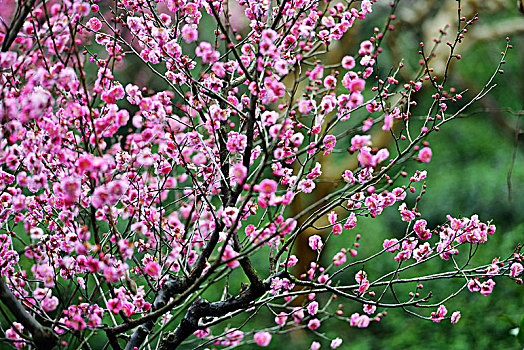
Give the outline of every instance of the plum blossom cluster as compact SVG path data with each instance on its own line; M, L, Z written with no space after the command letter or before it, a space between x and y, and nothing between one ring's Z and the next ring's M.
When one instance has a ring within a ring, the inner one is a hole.
M104 336L113 349L136 349L149 343L162 349L209 344L227 348L252 343L265 347L293 327L321 335L326 320L336 317L350 327L367 328L387 315L387 308L401 307L430 321L459 320L460 312L448 316L444 304L428 316L418 309L430 298L420 294L422 286L398 299L389 288L394 282L411 288L417 279L399 279L398 273L438 258L448 263L449 271L441 272L441 280L466 276L469 291L490 294L498 276L508 276L522 285L523 258L519 248L509 258L497 258L486 266L463 268L458 276L454 263L495 233L495 225L477 218L448 217L446 223L432 228L416 206L426 191L427 171L421 168L408 178L402 167L408 160L422 167L435 156L425 137L456 117L438 92L433 96L440 109L430 110L422 123L404 107L422 89L444 89L445 79L435 88L429 67L407 82L398 75L401 65L384 76L378 65L382 41L391 29L397 3L388 5L392 12L382 32L377 28L334 64L325 64L326 55L354 24L372 15L377 1L325 2L314 0L247 1L126 0L118 2L73 0L48 2L36 0L9 14L14 17L0 29L0 300L14 320L3 336L16 348L90 347ZM394 233L381 244L359 229L360 218L381 216L390 206L399 209L399 221L407 227L405 234ZM368 274L363 267L381 255L390 259L390 271L381 277ZM236 316L245 313L256 319L275 319L267 328L253 330L250 322L239 322ZM377 129L393 133L394 145L377 144L371 135ZM323 340L332 349L340 347L344 339L324 336L310 346L318 350ZM367 244L373 255L361 258L361 244ZM224 329L223 321L234 322Z
M477 214L469 218L463 218L457 219L448 215L447 219L448 223L433 230L427 229L427 221L423 219L417 220L413 226L413 234L400 241L395 238L384 240L383 248L392 253L396 253L394 259L397 261L405 261L411 258L420 261L433 257L432 253L444 260L448 260L454 255L459 255L458 247L469 242L470 244L485 243L489 235L495 234L495 226L492 224L479 222ZM414 213L405 209L405 203L402 205L403 219L409 216L410 220L404 221L412 221L411 217L416 217ZM432 244L428 241L432 238L433 233L438 234L439 240ZM419 244L419 240L427 242ZM494 274L499 273L497 268Z

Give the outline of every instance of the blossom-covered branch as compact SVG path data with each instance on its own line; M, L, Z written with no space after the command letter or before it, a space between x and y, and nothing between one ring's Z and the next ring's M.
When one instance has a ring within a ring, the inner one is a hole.
M399 2L290 0L198 0L36 1L22 2L10 25L1 29L0 80L0 294L2 322L9 322L5 336L14 347L95 347L97 337L107 338L112 349L140 349L151 343L163 349L210 344L227 347L253 343L267 347L273 335L283 335L294 329L307 329L327 339L319 329L326 320L336 319L362 329L383 319L389 309L399 309L424 320L458 322L461 312L448 313L445 304L465 289L489 296L499 277L506 276L521 284L523 256L519 247L479 266L471 264L473 256L496 230L494 224L475 215L467 218L450 216L432 228L417 207L427 190L425 165L434 157L427 137L460 116L493 89L510 47L509 39L492 76L476 94L457 93L449 84L451 62L459 59L458 46L479 17L465 18L458 9L457 24L444 73L438 75L432 68L433 51L442 42L439 38L429 50L424 43L414 49L421 57L419 70L408 79L402 78L404 66L400 57L393 67L382 62L383 40L393 30ZM384 240L362 239L356 228L363 217L376 218L394 206L406 230ZM341 59L328 65L325 60L355 23L373 15L388 12L382 28L375 28ZM462 280L444 296L431 293L431 283ZM392 145L378 145L371 135L376 129L391 134ZM414 110L422 90L432 91L427 111ZM299 240L304 238L313 259L295 254ZM317 198L312 195L325 183L334 184L331 193ZM263 312L276 322L265 327L253 321ZM328 161L336 165L337 179L325 174L323 166ZM370 263L388 267L382 275L368 274ZM410 175L404 168L409 162L420 167ZM332 348L339 347L342 339L328 339ZM360 246L363 241L373 253L366 256ZM343 303L347 301L352 314L346 317ZM434 273L418 270L422 266L436 269ZM299 263L307 268L304 274L295 266ZM224 331L223 321L233 322Z

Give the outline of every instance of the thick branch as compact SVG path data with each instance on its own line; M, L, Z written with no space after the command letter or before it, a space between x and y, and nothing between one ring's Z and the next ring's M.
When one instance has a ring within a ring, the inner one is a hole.
M43 350L51 349L57 344L58 339L51 329L43 326L31 315L30 315L12 293L5 282L3 278L0 278L0 300L10 311L18 322L19 322L32 334L36 349Z
M160 316L157 311L165 307L171 298L189 288L201 275L205 267L206 263L218 242L219 234L223 228L223 223L219 222L209 240L198 260L195 267L187 279L183 280L176 278L171 279L165 282L155 299L150 315L154 317L148 317L147 321L139 320L135 320L141 324L137 327L125 349L130 350L140 346L154 327L156 319ZM125 327L117 327L108 332L112 334L117 334L136 327L135 321Z
M174 349L180 345L183 341L199 328L199 320L204 317L219 317L231 312L243 309L247 309L251 303L264 294L266 289L263 284L257 287L251 287L239 296L232 297L224 301L215 302L211 303L206 300L202 299L197 300L188 310L185 316L181 321L178 327L164 338L160 347L161 350Z
M185 288L185 284L178 279L171 279L166 281L156 297L152 307L152 311L156 311L164 306L169 302L170 298L177 294L181 293ZM141 325L136 329L131 337L130 341L126 344L125 350L132 350L136 347L138 347L144 342L146 338L153 329L155 324L155 320L148 320L147 322Z

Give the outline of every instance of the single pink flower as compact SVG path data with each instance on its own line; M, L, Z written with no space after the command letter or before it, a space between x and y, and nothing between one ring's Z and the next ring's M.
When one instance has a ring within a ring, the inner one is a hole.
M269 195L275 193L277 188L277 184L276 181L269 179L265 179L261 181L261 183L257 186L256 190L257 190L264 194Z
M161 273L161 268L159 264L155 261L153 260L151 260L147 262L144 268L144 272L148 275L154 278L159 278Z
M309 246L310 246L312 250L320 250L322 247L323 246L322 239L319 235L313 235L309 237Z
M460 319L461 317L461 315L460 311L456 311L452 314L451 318L451 322L452 324L456 324Z
M333 349L335 349L339 347L342 343L342 339L338 337L336 338L335 339L331 341L330 346Z
M355 59L351 56L344 56L341 63L343 68L346 69L352 69L354 68L356 64Z
M523 265L519 263L513 263L510 268L510 273L508 274L512 277L516 277L523 273Z
M432 150L428 147L423 147L419 152L418 157L421 162L428 163L430 162L432 155Z
M90 19L87 24L86 27L94 31L99 31L102 27L102 23L98 18L94 17Z
M355 325L359 328L366 328L368 327L370 322L370 318L366 315L362 315L358 318L357 323L357 325Z
M254 336L255 343L260 346L266 347L267 346L270 344L272 337L272 335L268 332L256 332Z
M310 315L315 315L318 311L319 306L318 302L314 301L307 306L307 310Z
M333 258L333 262L335 266L338 266L343 264L347 261L347 257L345 253L343 252L337 252Z
M332 233L336 236L341 234L343 230L342 224L339 223L339 224L334 225L332 229Z
M320 321L316 318L312 319L308 322L308 328L312 330L314 330L320 327L321 324Z
M281 326L285 325L286 322L288 317L286 313L282 312L274 318L275 322L276 323Z

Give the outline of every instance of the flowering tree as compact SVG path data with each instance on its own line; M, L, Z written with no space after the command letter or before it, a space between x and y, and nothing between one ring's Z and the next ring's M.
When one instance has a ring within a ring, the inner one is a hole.
M102 336L113 349L137 349L156 344L163 349L213 345L229 347L252 343L267 347L274 336L305 328L324 338L318 327L331 318L359 328L381 320L392 307L425 320L458 322L460 311L448 312L444 304L464 289L489 296L495 285L494 277L506 276L521 284L522 260L519 247L479 266L470 263L474 254L495 232L495 224L476 217L443 217L442 224L431 228L416 207L426 191L424 164L430 162L433 153L425 138L456 118L491 90L510 46L509 39L492 76L476 94L459 93L447 84L451 63L461 58L456 49L478 17L462 18L459 0L456 29L443 28L431 47L420 43L420 70L408 81L400 79L403 63L386 70L380 63L383 39L393 27L398 0L387 4L349 1L337 2L308 0L240 1L130 0L99 2L30 0L2 4L0 136L0 218L1 266L0 297L5 341L18 349L27 345L40 349L98 346ZM406 230L374 245L370 256L359 256L358 220L364 216L374 218L394 205ZM334 65L322 61L356 22L364 20L377 5L390 10L386 23ZM433 74L432 59L436 45L448 45L449 53L443 74ZM329 194L291 211L291 204L307 202L322 181L337 184ZM431 107L423 114L413 112L419 89L432 90ZM447 295L432 296L431 285L456 279L463 283ZM151 73L158 88L139 78L126 84L124 69ZM378 128L392 135L391 147L375 147L371 133ZM303 261L293 253L299 238L304 238L315 259ZM326 160L340 164L337 179L323 177L322 166ZM387 273L375 276L366 273L366 266L378 263L387 265ZM252 327L259 314L270 314L275 323ZM417 162L421 169L409 175L403 169L407 162ZM356 157L359 167L345 168L343 158ZM420 274L420 266L439 266L434 274ZM308 268L302 275L292 268L299 262ZM403 284L413 289L407 296L397 291ZM340 346L342 339L326 339L332 348Z

